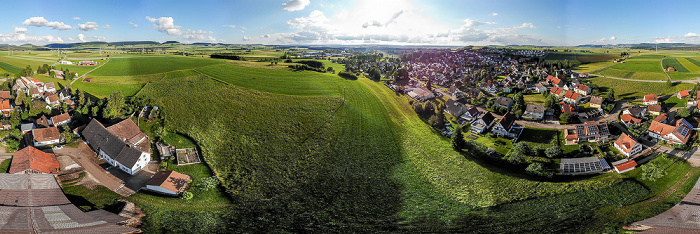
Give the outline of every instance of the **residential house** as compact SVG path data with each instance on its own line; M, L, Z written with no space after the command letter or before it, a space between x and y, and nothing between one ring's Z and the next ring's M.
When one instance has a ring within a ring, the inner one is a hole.
M70 122L71 120L71 116L67 113L65 113L63 114L51 117L51 122L54 126L58 126L66 124Z
M494 126L491 131L499 136L512 138L516 141L523 129L521 125L520 127L515 121L515 115L509 112L502 117Z
M48 118L44 115L43 114L40 118L36 119L36 123L38 127L40 127L47 128L51 126L51 124Z
M664 140L670 143L677 144L686 144L692 133L693 129L692 125L684 119L676 121L676 125L672 126L658 121L652 121L648 129L649 135L657 141Z
M478 97L481 93L480 89L472 88L467 92L467 96L471 98L478 98Z
M59 164L54 153L47 153L30 146L28 146L14 153L12 158L10 167L8 172L11 174L43 174L41 173L50 174L55 174L59 169Z
M548 90L546 86L541 82L537 84L535 90L539 93L544 92Z
M482 88L482 89L490 93L494 94L498 93L498 89L496 85L492 83L486 83L480 87Z
M609 138L611 135L609 131L607 123L603 122L589 121L585 123L577 125L572 129L568 129L564 131L567 144L577 144L581 142L595 142L603 140Z
M448 93L451 95L455 96L461 91L454 85L453 85L448 89Z
M527 104L526 110L525 111L522 116L522 118L527 119L541 120L544 118L545 110L544 106L540 105L531 104Z
M465 113L461 115L461 118L471 122L478 119L478 118L481 114L481 112L475 107L470 107Z
M131 119L127 119L106 129L97 119L92 119L90 123L82 130L81 134L90 147L102 158L110 164L129 174L134 175L149 163L151 155L150 152L150 141L144 133L139 131Z
M186 189L187 189L189 181L192 179L189 175L179 173L175 171L158 171L146 184L146 189L155 192L167 195L176 196Z
M576 84L574 88L574 91L582 95L589 95L591 93L591 89L588 86L580 84Z
M502 107L508 109L509 111L512 105L513 105L513 101L512 99L508 97L499 96L495 99L494 104L495 106Z
M9 91L0 91L0 100L10 99L11 97L11 92Z
M446 102L445 106L445 110L444 111L458 118L467 111L467 107L463 104L456 101L452 99L450 99Z
M10 117L10 113L14 111L14 108L11 103L9 99L5 99L1 101L0 102L0 111L2 111L4 117Z
M494 122L494 116L489 112L484 113L482 116L472 123L471 127L471 131L480 134L482 134L492 126Z
M627 157L630 157L637 154L641 152L643 148L641 144L636 140L629 136L625 133L621 133L623 134L614 142L614 147L621 153Z
M641 118L639 119L646 117L648 114L646 108L635 105L623 111L623 114L629 114L637 118Z
M642 121L641 119L631 116L633 115L628 114L624 114L620 116L621 121L628 127L635 126L641 123Z
M50 127L48 128L41 128L33 129L32 131L33 141L33 145L36 146L40 146L51 145L60 143L60 134L57 128L55 127Z
M661 106L657 104L653 104L655 105L651 105L647 106L647 110L649 114L654 115L660 115L662 110Z
M45 89L44 87L45 92L49 92L54 93L56 92L56 88L54 82L50 82L45 84Z
M45 98L46 103L51 106L54 107L60 105L58 97L56 94L51 94Z
M57 94L60 100L70 99L71 98L71 94L69 90L65 89L61 89L63 90L60 90Z
M429 90L425 88L415 88L407 93L412 98L417 101L424 101L429 100L435 98L435 96L432 91Z
M660 122L658 123L666 123L668 118L668 114L664 113L663 113L659 115L652 121Z
M44 92L40 92L38 88L36 87L30 89L31 93L31 97L35 99L43 98L42 97L42 93Z
M593 108L602 108L603 100L603 98L602 97L592 96L590 100L590 107Z
M690 95L689 90L683 90L677 93L677 97L680 99L682 99L690 97Z
M572 105L568 103L562 101L561 103L560 101L560 106L562 113L567 113L573 115L578 115L577 109L576 105Z
M656 94L647 94L649 95L645 95L643 99L643 105L657 105L658 103L658 98Z
M614 168L617 173L624 173L632 170L635 169L638 164L637 165L636 161L627 159L623 159L612 163Z
M11 130L12 128L12 126L9 121L3 121L2 124L2 129L5 130Z
M60 70L53 69L49 70L54 72L54 78L63 79L64 79L64 72Z
M563 96L566 93L560 88L554 87L550 90L550 94L555 96L557 99L561 100Z
M30 132L36 128L34 124L35 123L23 123L22 125L21 123L20 130L25 134L29 132Z
M581 97L582 96L578 93L570 91L569 92L568 90L564 96L564 102L566 102L570 104L575 105L580 101Z

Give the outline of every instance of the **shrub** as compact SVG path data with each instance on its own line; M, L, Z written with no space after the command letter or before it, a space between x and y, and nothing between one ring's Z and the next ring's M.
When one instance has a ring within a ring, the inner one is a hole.
M187 191L183 191L181 195L181 199L188 200L192 199L194 196L191 192Z
M358 78L357 76L351 73L347 72L339 72L338 74L339 76L344 78L346 79L357 80Z
M203 189L208 190L215 187L219 185L220 183L219 179L215 176L210 176L212 177L208 177L202 178L197 185Z

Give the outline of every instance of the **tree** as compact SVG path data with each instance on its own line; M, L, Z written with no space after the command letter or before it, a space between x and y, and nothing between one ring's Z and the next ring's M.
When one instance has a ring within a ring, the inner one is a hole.
M512 150L518 153L525 155L529 155L530 153L530 149L528 145L524 142L519 142L514 145Z
M154 135L155 133L161 140L165 137L166 137L168 133L163 126L162 126L159 125L155 127L153 131L154 131Z
M377 81L381 79L381 75L380 70L375 67L371 67L368 72L368 74L369 78L373 80L377 80Z
M605 97L605 100L609 102L613 102L615 99L615 94L613 89L611 87Z
M642 173L642 179L653 181L662 177L667 173L661 168L660 167L656 161L652 161L652 162L646 164L641 167Z
M94 106L93 106L91 110L91 113L90 113L92 117L97 117L99 113L100 109L100 106L98 105Z
M505 160L512 164L519 164L524 162L525 160L525 159L524 155L520 153L515 151L516 150L512 150L505 156Z
M424 112L424 107L422 103L418 102L414 102L412 105L413 108L416 113L421 114Z
M553 146L545 150L545 155L549 158L553 158L561 156L563 152L561 148L558 146Z
M194 196L191 192L187 191L183 191L181 195L181 199L188 200L192 199Z
M545 103L545 108L548 109L556 109L556 106L558 102L556 98L554 95L550 95L546 98Z
M437 114L430 116L428 123L429 122L430 125L435 128L439 128L443 126L444 126L444 120L441 115Z
M111 95L110 95L108 99L105 107L103 110L103 116L105 119L109 119L117 117L121 111L125 101L123 96L120 91L113 91Z
M452 146L454 150L461 151L465 146L466 140L465 142L464 136L462 132L463 131L461 126L456 126L455 129L456 127L455 131L452 136Z
M572 115L568 113L562 113L560 116L560 120L565 123L570 123L573 119L573 115Z
M681 118L686 118L690 116L691 114L690 110L686 109L688 108L684 108L680 110L679 110L676 115L676 117Z
M516 119L520 119L521 118L523 114L523 110L517 109L519 110L516 110L514 114L515 114Z
M673 86L673 82L671 80L667 80L666 84L668 88L669 87L672 87Z
M86 96L83 90L77 89L76 92L76 99L78 100L78 104L82 106L83 105L85 105L87 97Z
M533 175L548 177L551 177L551 173L548 173L545 169L543 164L538 162L536 162L531 164L526 168L526 172Z
M13 138L6 138L5 141L7 148L15 150L18 150L19 145L19 141L17 139Z

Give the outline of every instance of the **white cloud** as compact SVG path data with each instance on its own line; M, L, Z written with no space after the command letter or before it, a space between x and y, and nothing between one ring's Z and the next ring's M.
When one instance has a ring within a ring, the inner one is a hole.
M494 12L489 15L493 16L498 16L498 13Z
M252 38L248 37L244 35L242 38L243 41L252 41Z
M686 34L683 36L686 38L700 38L700 34L697 34L695 33L690 32Z
M132 25L132 27L137 28L139 27L139 25L132 22L130 22L128 23Z
M653 42L658 43L669 43L674 42L674 38L670 36L666 36L668 37L654 37L655 41Z
M15 27L14 31L12 32L16 33L23 34L28 32L28 29L26 28L19 27Z
M85 35L82 34L78 34L77 37L81 42L86 42L86 38Z
M244 30L247 30L247 28L242 26L240 28Z
M69 41L75 41L75 39L73 38L68 38Z
M146 20L147 20L156 24L153 25L158 31L166 33L171 36L179 36L183 34L183 30L182 32L181 27L174 24L174 20L172 17L168 17L152 18L148 16L146 16Z
M311 3L310 2L309 0L290 0L285 3L281 4L284 6L284 10L290 11L297 11L302 10Z
M594 41L594 43L599 44L605 44L607 42L606 38L602 37L604 38L599 39L601 40Z
M223 25L224 27L235 28L236 28L236 25Z
M81 20L81 18L79 17L74 17L71 19L76 20Z
M106 39L105 37L99 36L86 36L83 34L78 34L77 37L78 40L82 42L87 42L91 40L87 40L89 39L93 39L92 41L102 41Z
M28 19L26 19L23 23L23 25L41 27L48 27L59 30L64 30L71 29L73 28L69 25L62 23L64 22L52 21L50 22L43 17L32 17Z
M96 22L87 22L83 24L78 24L78 27L81 31L86 32L90 31L91 30L98 30L99 26Z
M55 37L51 35L39 36L28 36L28 29L20 27L16 27L13 31L7 34L0 34L0 42L11 43L11 42L26 43L60 43L64 40L60 37Z
M111 29L111 26L107 24L108 25L104 25L103 28L107 29Z
M213 36L207 35L214 33L211 31L206 31L200 30L196 31L187 29L184 33L183 38L185 39L189 39L196 42L207 42L214 43L218 41Z
M612 41L616 40L616 38L617 37L613 36L608 39Z
M404 12L405 11L401 10L393 14L385 23L382 23L377 20L373 20L370 22L366 22L361 26L364 28L366 28L370 26L383 27L385 27L392 23L396 22L396 20L399 16L403 14Z

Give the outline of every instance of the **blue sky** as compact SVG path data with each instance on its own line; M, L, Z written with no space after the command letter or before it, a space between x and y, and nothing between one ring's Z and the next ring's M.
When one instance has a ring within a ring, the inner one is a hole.
M669 3L657 1L520 1L404 0L360 0L354 1L304 0L176 1L128 1L121 1L44 1L3 1L3 10L0 16L0 43L18 44L31 43L41 45L49 43L68 43L86 41L120 41L149 40L162 42L172 40L189 43L200 42L283 44L372 44L461 45L523 44L548 45L611 44L671 42L700 43L700 20L693 16L700 7L700 1L673 1Z

